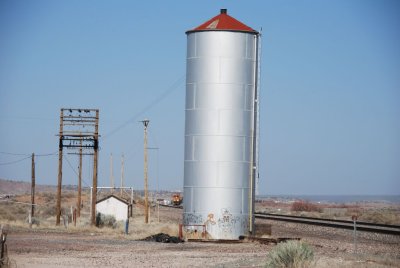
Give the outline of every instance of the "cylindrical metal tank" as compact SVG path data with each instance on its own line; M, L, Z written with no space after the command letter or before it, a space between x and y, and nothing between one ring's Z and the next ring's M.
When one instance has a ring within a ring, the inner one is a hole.
M258 45L259 33L228 15L224 8L220 14L194 29L187 31L187 62L186 85L184 173L184 206L183 223L186 228L201 232L204 225L210 239L237 239L242 235L246 235L253 230L254 185L255 161L255 140L257 104Z

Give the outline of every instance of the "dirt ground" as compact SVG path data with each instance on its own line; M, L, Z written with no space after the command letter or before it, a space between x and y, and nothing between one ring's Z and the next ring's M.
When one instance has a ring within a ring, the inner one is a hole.
M7 238L8 254L11 261L11 267L263 267L268 257L268 253L274 248L274 244L263 244L256 242L230 243L218 243L188 242L177 244L139 241L149 235L161 232L177 235L179 222L181 222L182 210L170 208L160 208L160 222L158 222L158 213L155 207L151 212L151 224L143 224L142 207L136 206L134 218L130 221L129 235L125 234L121 226L116 229L107 228L57 227L41 226L30 229L25 226L16 226L10 225L10 230ZM310 244L314 248L315 256L314 267L400 267L400 237L362 233L359 234L357 255L354 251L353 239L351 231L341 230L330 228L269 221L272 226L272 237L298 237Z
M214 266L225 267L262 266L266 258L266 253L271 247L266 245L245 243L226 244L222 245L211 243L188 243L172 244L131 240L124 237L115 238L103 235L80 234L40 233L32 233L20 232L9 237L9 253L12 260L16 263L17 267L201 267Z
M62 231L26 230L16 230L8 236L8 246L9 256L12 261L12 267L263 267L267 259L267 254L274 247L273 243L268 245L256 242L232 243L215 243L187 242L178 244L141 241L133 239L128 235L121 234L83 233L74 233ZM365 240L360 242L357 256L353 255L351 242L337 239L331 242L325 238L305 237L305 241L314 247L316 255L314 267L400 267L399 256L399 240L392 241L387 245L385 243ZM280 227L280 231L291 227Z

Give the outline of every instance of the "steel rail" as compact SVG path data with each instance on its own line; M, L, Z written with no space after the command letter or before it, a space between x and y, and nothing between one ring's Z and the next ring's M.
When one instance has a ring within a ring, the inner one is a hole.
M181 205L177 206L171 205L159 204L160 206L172 208L179 209L183 209L183 206Z
M325 219L287 215L272 214L266 213L255 213L255 218L290 222L297 223L313 225L336 228L354 230L354 222L352 221ZM400 235L400 226L396 225L375 224L371 223L360 222L356 222L356 226L358 231L372 232L386 234L396 235Z
M329 219L312 217L302 216L289 215L279 214L269 213L255 212L255 214L265 215L272 216L278 216L290 218L297 218L313 220L321 220L331 222L344 223L353 224L353 221L351 220L343 220ZM371 226L377 227L392 228L396 228L400 229L400 225L393 225L374 223L361 221L357 221L357 224Z
M344 220L324 219L311 217L307 217L288 215L265 213L255 212L255 218L262 219L267 219L281 221L313 225L335 228L353 230L354 228L354 222L349 220ZM356 226L358 231L370 232L386 234L395 235L400 235L400 226L398 225L377 224L368 222L361 222L357 221ZM173 208L178 209L182 209L182 206L177 206L160 204L160 206Z

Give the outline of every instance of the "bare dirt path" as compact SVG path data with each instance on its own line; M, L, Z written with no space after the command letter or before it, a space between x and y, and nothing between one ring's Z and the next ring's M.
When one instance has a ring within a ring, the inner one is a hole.
M91 234L49 233L20 231L9 235L8 244L9 256L17 267L210 267L214 266L225 267L262 267L265 262L267 253L271 246L254 243L242 243L224 244L187 242L179 244L162 243L132 240L122 237L115 237L109 235Z

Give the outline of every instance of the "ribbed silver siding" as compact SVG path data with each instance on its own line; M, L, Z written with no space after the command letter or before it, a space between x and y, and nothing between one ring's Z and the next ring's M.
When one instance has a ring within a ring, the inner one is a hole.
M184 194L184 212L183 219L185 225L200 225L205 224L208 232L213 239L237 239L241 235L247 235L249 228L249 208L251 169L253 136L253 116L257 50L257 35L253 33L221 31L188 32L187 39L187 60L185 130Z

